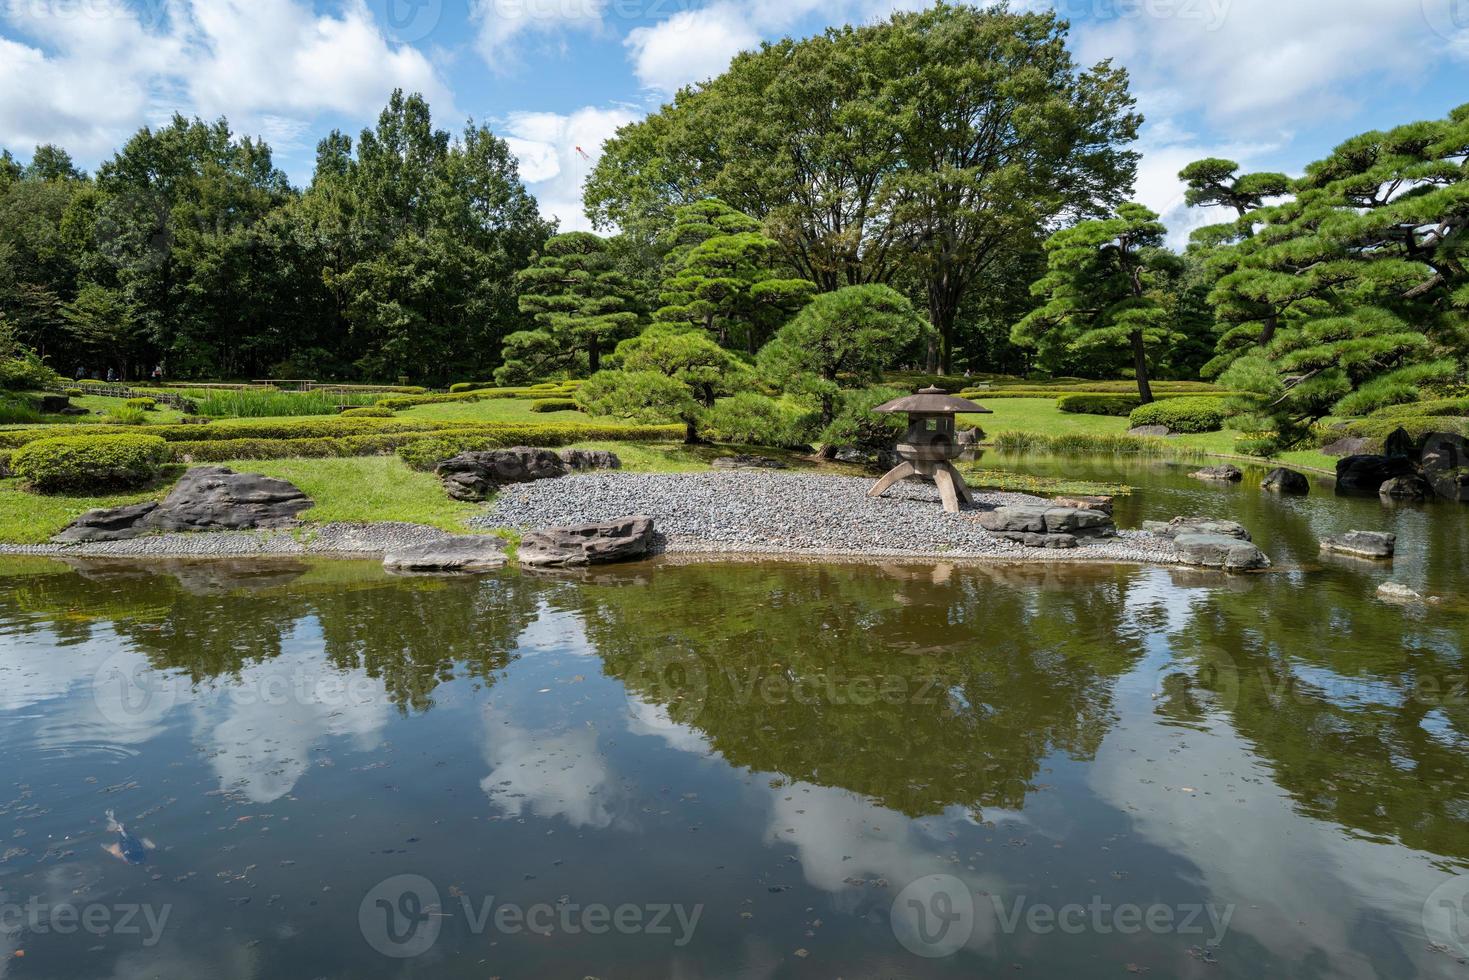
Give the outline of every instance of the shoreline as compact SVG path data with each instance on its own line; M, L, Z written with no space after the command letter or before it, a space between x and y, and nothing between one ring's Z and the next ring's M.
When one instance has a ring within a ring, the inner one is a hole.
M335 523L274 530L168 533L110 542L23 545L0 543L0 557L70 558L149 561L178 559L221 560L304 558L355 560L379 558L392 548L450 538L451 532L423 525L382 522L378 523ZM834 548L803 548L772 544L719 542L682 536L661 537L649 557L683 560L744 561L757 560L834 561L849 563L912 562L919 563L1127 566L1189 568L1180 560L1088 554L1088 545L1065 551L1024 549L1008 555L958 549ZM638 562L620 563L630 567Z

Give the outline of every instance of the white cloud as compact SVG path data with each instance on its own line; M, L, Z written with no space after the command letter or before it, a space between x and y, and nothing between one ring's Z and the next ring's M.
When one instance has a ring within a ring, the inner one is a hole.
M569 114L542 112L512 113L501 127L511 150L519 161L522 177L539 202L541 214L559 219L561 231L590 230L590 222L585 216L582 203L582 183L601 155L603 145L618 128L639 118L641 114L624 107L601 108L586 107Z
M475 47L486 64L497 69L514 60L511 43L527 33L551 34L570 29L595 30L601 27L607 0L471 0L470 15L477 31Z
M634 65L634 71L643 86L656 92L670 94L685 84L704 80L720 73L738 52L758 46L761 37L747 10L743 10L733 4L724 3L698 9L680 12L650 27L639 27L630 32L625 41Z
M344 0L337 12L318 14L303 0L177 0L160 20L151 16L157 5L129 6L117 0L80 5L16 3L0 6L2 22L34 44L0 36L0 144L23 149L40 142L58 142L82 157L95 157L118 147L138 126L165 121L174 110L210 117L226 114L239 131L299 137L316 114L328 112L367 116L382 106L393 87L422 92L443 114L454 115L451 92L435 66L418 49L388 41L362 0Z

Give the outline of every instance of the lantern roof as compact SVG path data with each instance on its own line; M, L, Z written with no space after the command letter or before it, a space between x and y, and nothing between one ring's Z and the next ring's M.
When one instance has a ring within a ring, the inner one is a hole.
M993 414L990 410L976 403L950 394L938 387L930 387L920 391L916 394L890 401L872 410L881 413L953 414L957 413L978 414Z

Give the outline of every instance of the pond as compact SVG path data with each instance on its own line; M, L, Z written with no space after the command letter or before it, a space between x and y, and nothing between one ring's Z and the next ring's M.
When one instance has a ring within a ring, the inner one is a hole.
M1387 577L1452 598L1469 591L1467 510L1451 506L1385 508L1375 500L1297 499L1194 483L1174 464L987 459L984 465L1137 487L1117 504L1120 525L1192 512L1241 519L1277 564L1270 574L1236 577L1167 568L659 561L579 575L393 578L366 561L142 564L0 558L0 977L959 977L964 976L1465 977L1469 952L1469 738L1463 605L1399 608L1373 596ZM1316 539L1351 528L1397 529L1401 554L1389 567L1318 557Z

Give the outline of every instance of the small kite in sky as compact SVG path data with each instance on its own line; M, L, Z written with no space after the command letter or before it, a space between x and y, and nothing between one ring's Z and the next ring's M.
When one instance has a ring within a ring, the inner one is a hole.
M582 147L578 145L575 148L577 154L586 160L590 160L589 154L586 153Z

